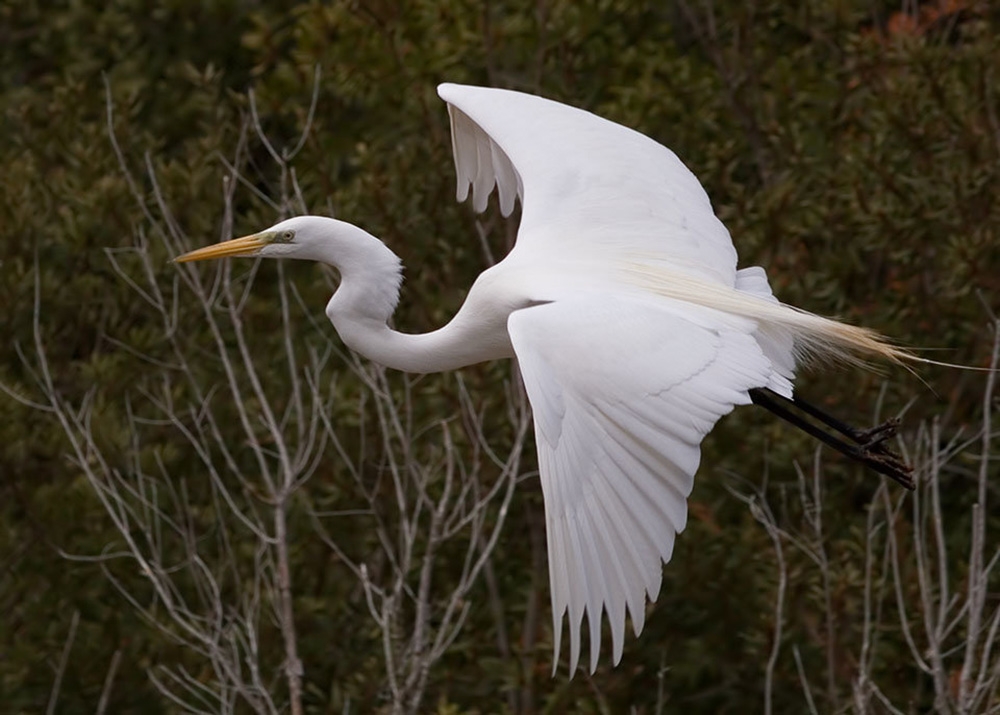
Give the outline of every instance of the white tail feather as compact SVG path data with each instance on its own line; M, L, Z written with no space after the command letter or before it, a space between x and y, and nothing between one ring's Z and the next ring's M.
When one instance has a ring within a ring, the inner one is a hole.
M913 361L926 362L907 351L892 344L874 330L847 324L793 307L751 292L742 291L680 271L644 263L629 263L625 269L633 284L645 290L662 296L695 304L759 322L769 329L787 332L793 337L797 359L810 360L833 360L862 365L866 356L875 356L897 363Z

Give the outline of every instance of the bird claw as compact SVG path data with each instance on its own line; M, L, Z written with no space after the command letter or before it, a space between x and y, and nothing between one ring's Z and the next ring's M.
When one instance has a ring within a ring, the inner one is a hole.
M915 487L912 468L904 462L901 456L886 445L886 440L895 435L899 424L898 419L891 419L884 423L868 430L862 431L858 434L860 444L855 448L855 458L877 471L889 477L907 489L912 491Z
M899 428L899 417L894 417L888 420L867 430L858 430L856 439L857 443L866 449L871 449L878 446L882 446L885 441L896 436L896 433Z

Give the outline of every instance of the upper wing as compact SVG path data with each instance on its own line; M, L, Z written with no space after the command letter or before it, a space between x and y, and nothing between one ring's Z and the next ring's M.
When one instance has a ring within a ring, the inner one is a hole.
M601 294L592 294L517 311L508 318L508 328L533 411L546 518L556 661L559 653L563 612L569 611L572 674L579 662L581 617L586 610L591 633L590 669L596 668L600 645L602 607L608 613L613 639L614 663L620 660L623 646L626 604L637 636L644 625L645 596L655 600L661 584L661 563L670 560L676 534L684 529L687 513L686 502L700 458L700 442L719 418L738 404L749 403L748 389L769 384L773 368L750 333L753 324L701 308L670 301L654 302Z
M658 262L733 286L737 259L728 231L716 217L703 187L672 151L646 136L582 110L542 98L509 90L442 84L437 92L449 105L459 201L466 199L471 185L476 211L484 210L493 187L497 185L502 212L509 216L517 196L522 200L522 217L518 248L527 240L553 256L578 256L589 252L599 259L610 252L619 257Z

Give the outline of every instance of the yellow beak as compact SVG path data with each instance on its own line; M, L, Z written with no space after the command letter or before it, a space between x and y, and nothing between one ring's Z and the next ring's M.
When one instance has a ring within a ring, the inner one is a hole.
M269 243L260 233L226 241L189 252L175 258L175 263L205 260L236 256L252 256Z

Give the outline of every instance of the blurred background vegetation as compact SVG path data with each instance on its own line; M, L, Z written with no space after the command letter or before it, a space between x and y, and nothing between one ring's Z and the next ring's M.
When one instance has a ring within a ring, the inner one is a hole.
M149 168L177 223L200 244L222 239L226 160L245 141L245 182L233 194L233 235L269 226L284 211L282 173L248 125L251 88L259 123L276 148L291 147L308 127L295 167L302 200L317 213L334 213L383 238L408 266L397 327L418 333L445 323L487 260L470 207L455 203L447 114L434 89L442 81L499 86L543 94L636 128L672 148L700 178L733 236L743 265L763 264L783 301L871 327L938 360L988 365L993 337L987 327L1000 295L1000 12L994 3L970 1L828 0L721 2L378 0L285 3L263 0L60 2L16 0L0 4L0 166L0 330L5 336L0 381L28 399L38 399L32 369L34 295L40 288L40 335L60 393L71 403L91 400L102 443L128 461L127 400L163 370L145 358L163 354L161 329L112 266L108 252L132 246L154 223L138 204L110 139L114 135L143 195L154 201ZM531 478L519 487L492 563L492 590L500 595L501 615L488 609L485 584L474 588L466 628L431 674L423 709L444 712L750 712L764 709L764 668L773 649L779 571L770 536L732 491L763 484L780 526L794 532L804 515L785 498L799 492L796 464L810 471L815 445L755 409L740 409L708 436L686 533L680 539L642 637L630 640L618 669L604 659L595 675L550 676L551 636L545 563L538 558L539 488ZM47 706L71 626L77 629L59 687L57 712L94 712L116 651L121 654L106 712L175 712L146 676L151 666L180 663L198 673L199 661L142 621L95 564L62 557L113 552L120 538L68 450L53 416L0 393L0 711L37 713ZM825 586L808 554L786 545L787 593L772 693L775 712L806 712L802 676L815 687L819 712L849 709L861 646L866 523L879 478L823 454ZM307 712L366 712L387 706L380 643L348 575L306 523L299 523L292 555ZM895 368L880 373L845 370L804 372L799 393L860 424L906 409L904 432L937 415L946 439L980 429L984 379L981 374L923 367L916 376ZM928 676L914 664L897 623L880 629L881 656L870 668L882 690L907 713L936 707ZM967 546L976 464L960 453L941 481L950 544ZM503 413L510 365L487 365L465 370L466 385L487 414ZM456 409L454 381L425 379L413 404L415 423L433 425ZM277 268L261 265L249 331L265 363L278 303L265 287ZM320 316L331 288L314 266L287 269L314 316ZM332 458L305 489L332 504L350 502L349 486ZM156 450L174 473L196 482L199 463L167 434ZM190 345L210 345L195 307L179 305L179 319ZM494 205L482 224L493 252L501 256L510 239ZM176 271L162 245L152 243L158 280L169 284ZM287 367L276 359L267 378L281 386ZM345 442L363 439L365 426L345 425ZM959 550L952 567L958 583L968 567ZM501 447L512 438L499 425L493 438ZM509 646L498 647L498 623L505 624Z

